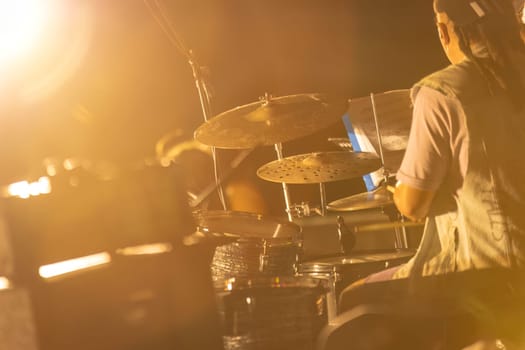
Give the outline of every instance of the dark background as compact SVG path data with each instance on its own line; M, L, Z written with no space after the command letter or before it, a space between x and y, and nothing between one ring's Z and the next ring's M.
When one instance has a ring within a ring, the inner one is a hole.
M76 157L127 163L154 156L154 143L169 131L180 128L190 137L203 119L189 64L168 40L142 1L81 0L64 4L63 18L54 22L50 45L44 36L33 54L1 69L0 93L0 180L4 183L42 174L41 162L46 157ZM193 50L200 64L208 67L213 88L213 106L214 114L255 101L267 91L275 96L311 92L337 93L350 98L393 89L408 88L421 77L446 64L435 31L430 0L303 0L299 1L211 0L162 0L178 33ZM85 51L67 77L58 81L37 98L29 100L20 98L36 82L44 80L67 61L67 51L74 47L86 10L89 15L89 40L84 40ZM284 145L285 155L336 149L325 140L329 136L345 136L342 123L327 130ZM272 147L266 147L254 152L238 172L272 191L279 191L279 185L261 183L253 171L275 157ZM354 185L329 188L329 201L341 197L345 188L355 192Z

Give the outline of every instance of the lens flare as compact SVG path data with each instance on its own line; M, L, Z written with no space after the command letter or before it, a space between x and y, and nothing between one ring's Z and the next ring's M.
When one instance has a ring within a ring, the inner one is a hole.
M0 64L14 60L27 53L38 40L40 35L44 30L49 19L50 11L50 2L43 0L0 0Z
M89 269L110 263L111 262L111 258L110 254L106 252L101 252L103 253L99 253L87 256L80 257L73 259L58 262L46 265L40 266L39 271L39 275L43 278L48 279L75 272Z

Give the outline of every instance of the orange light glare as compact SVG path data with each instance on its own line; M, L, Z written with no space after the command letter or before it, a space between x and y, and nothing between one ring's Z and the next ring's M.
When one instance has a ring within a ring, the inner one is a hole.
M11 61L28 52L37 41L40 35L45 28L50 16L50 1L42 0L0 0L0 64Z
M30 194L29 193L29 185L28 181L21 181L12 184L8 186L7 190L7 194L10 196L15 197L19 197L24 199L29 198Z
M27 199L31 196L36 196L44 194L49 194L51 191L51 184L48 177L41 177L35 182L22 181L11 184L7 187L7 196L14 197L18 197L23 199Z
M111 258L110 253L104 252L100 253L91 255L68 260L61 261L59 262L41 266L39 269L39 275L43 278L48 279L83 270L85 270L101 266L107 264L111 262Z
M149 244L122 248L117 249L116 252L117 254L126 256L139 255L150 255L166 253L170 252L172 249L172 245L168 243L157 243L153 244Z
M11 283L9 279L5 277L0 277L0 290L6 290L11 288Z

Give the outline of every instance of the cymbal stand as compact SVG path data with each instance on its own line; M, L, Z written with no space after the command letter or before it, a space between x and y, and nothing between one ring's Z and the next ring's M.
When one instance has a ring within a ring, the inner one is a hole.
M285 203L287 216L289 221L292 222L293 220L292 212L291 207L291 201L287 183L283 182L282 185L283 192ZM278 143L274 145L278 160L283 160L282 144L283 143Z
M384 180L383 186L387 187L388 181L389 173L385 166L382 138L380 132L378 119L374 96L374 94L370 92L370 97L375 126L378 144L380 159L383 171L383 176ZM399 228L398 227L394 228L395 232L396 239L395 243L397 248L404 249L408 248L407 235L405 227L404 226ZM401 214L401 221L405 220Z
M324 182L319 184L320 188L320 197L321 201L320 206L320 214L321 216L325 216L326 214L327 203L326 196L326 190Z
M212 114L211 101L211 95L209 90L209 86L205 79L203 74L204 66L200 65L196 60L192 50L187 47L184 42L178 34L175 29L167 14L166 8L159 2L150 3L146 0L144 1L150 12L170 41L187 60L192 70L193 75L198 93L202 111L205 122L209 120ZM217 189L218 195L224 210L227 210L227 208L222 185L222 181L219 176L217 154L215 147L211 147L214 171L215 183Z

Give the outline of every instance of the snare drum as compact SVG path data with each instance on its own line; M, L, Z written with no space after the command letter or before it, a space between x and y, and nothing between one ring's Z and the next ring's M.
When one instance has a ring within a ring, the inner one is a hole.
M337 302L339 296L343 289L352 283L371 274L405 263L415 254L414 250L399 249L399 250L377 250L357 252L350 255L331 257L305 262L299 265L298 270L298 275L322 280L330 291L327 296L328 302L328 306L329 320L338 313Z
M227 211L199 211L194 214L200 231L237 238L235 242L219 246L215 250L211 266L213 278L217 280L233 277L272 276L291 276L295 274L302 250L302 240L300 227L293 223L275 218L267 218L257 214Z
M219 312L223 327L223 338L225 350L241 349L246 350L266 349L279 350L299 349L310 350L314 348L315 339L322 328L327 324L326 303L326 289L322 284L320 280L302 277L288 277L261 277L254 279L243 279L235 278L217 281L215 283Z

